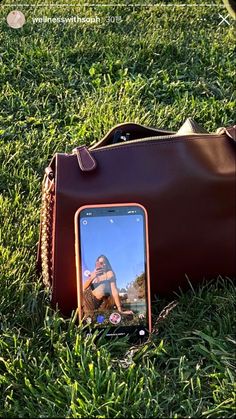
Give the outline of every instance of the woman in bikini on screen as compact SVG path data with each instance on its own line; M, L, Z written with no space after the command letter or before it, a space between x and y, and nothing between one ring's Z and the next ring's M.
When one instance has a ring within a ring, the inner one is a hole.
M116 278L115 274L107 257L101 254L96 260L95 269L89 276L85 282L83 288L84 289L83 296L83 308L85 313L92 312L99 309L102 305L105 308L113 308L114 304L115 304L119 313L124 314L133 314L133 312L129 310L122 311L121 303L116 283ZM106 301L112 301L109 305L111 307L107 307Z

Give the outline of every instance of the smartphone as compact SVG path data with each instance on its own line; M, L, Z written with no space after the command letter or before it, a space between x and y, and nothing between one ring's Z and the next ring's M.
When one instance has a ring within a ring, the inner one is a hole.
M111 204L82 206L75 213L75 242L79 320L90 324L93 329L98 329L108 337L127 336L132 340L142 340L148 337L151 327L150 280L149 263L148 228L148 217L146 209L138 203L129 203L125 204Z

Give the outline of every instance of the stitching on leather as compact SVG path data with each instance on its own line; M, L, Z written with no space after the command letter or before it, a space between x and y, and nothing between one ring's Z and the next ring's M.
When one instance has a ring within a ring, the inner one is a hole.
M198 138L187 138L189 139L184 139L182 140L178 139L170 140L166 140L162 142L161 140L156 140L150 141L150 143L149 144L145 143L135 144L124 145L117 147L111 147L102 149L98 149L90 150L95 153L98 152L103 152L113 150L118 150L133 147L133 148L142 147L158 146L162 145L166 145L174 143L183 143L191 141L196 141L200 139ZM221 135L222 136L215 136L220 140L225 139L225 137ZM210 140L208 141L212 141L212 136L209 138L204 139L205 141ZM152 145L151 143L152 141Z
M92 164L91 169L92 169L96 166L96 162L92 155L88 152L89 153L87 153L90 159L91 161L92 159Z
M84 170L81 157L80 152L81 151L77 150L77 154L79 165L82 171L83 170Z

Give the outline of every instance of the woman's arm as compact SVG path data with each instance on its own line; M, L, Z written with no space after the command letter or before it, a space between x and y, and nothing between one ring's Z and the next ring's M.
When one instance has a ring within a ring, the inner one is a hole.
M95 279L96 275L96 271L93 271L89 277L85 282L83 285L83 290L85 291L91 284L94 279Z

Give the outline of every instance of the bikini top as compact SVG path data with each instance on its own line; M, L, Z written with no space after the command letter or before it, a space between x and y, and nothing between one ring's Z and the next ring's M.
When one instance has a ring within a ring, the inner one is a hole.
M111 295L111 283L114 282L115 284L115 279L113 275L111 278L102 280L100 281L96 281L96 277L94 280L91 285L91 289L94 290L100 288L98 287L102 287L100 289L104 295Z

